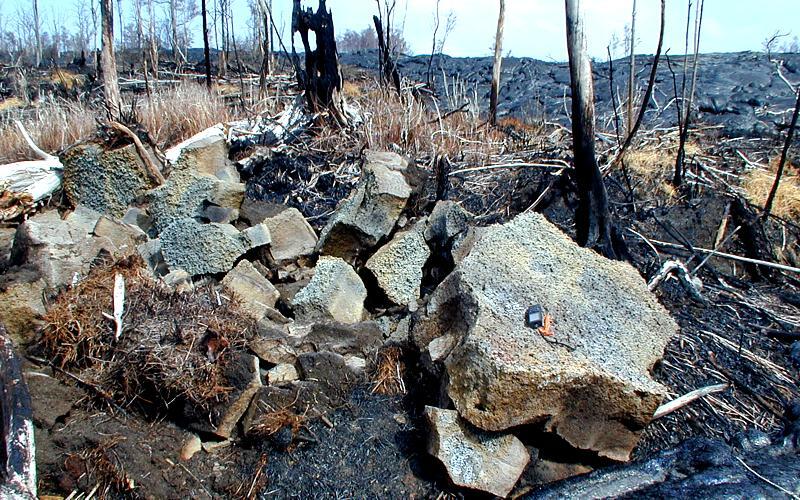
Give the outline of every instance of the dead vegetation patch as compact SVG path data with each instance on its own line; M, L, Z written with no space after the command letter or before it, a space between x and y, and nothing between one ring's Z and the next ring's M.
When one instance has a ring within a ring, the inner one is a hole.
M112 498L117 495L132 492L136 486L135 482L124 470L124 458L117 454L115 449L119 443L126 438L119 436L112 436L104 441L81 451L67 455L64 465L66 469L70 471L74 477L83 482L95 485L89 497L97 494L97 498Z
M800 176L796 167L789 163L785 167L772 209L773 214L784 219L795 220L800 216ZM755 168L747 172L743 177L743 188L748 201L757 206L763 207L766 201L775 180L779 158L775 157L770 164L770 170L764 170Z
M177 402L187 402L202 409L224 402L232 388L226 385L225 368L235 352L243 351L247 337L253 330L253 321L241 313L236 305L219 303L212 287L198 287L194 292L179 294L171 291L145 274L138 257L130 257L109 265L95 269L88 278L59 296L48 311L40 345L48 359L61 370L78 372L82 380L93 385L125 407L133 404L158 411L167 411ZM114 337L114 323L103 314L113 311L112 298L115 277L118 273L124 277L126 290L122 334L117 341Z
M377 355L377 360L372 378L372 393L387 395L397 395L406 393L406 389L403 377L406 369L403 359L403 352L401 348L396 346L392 346L381 350Z

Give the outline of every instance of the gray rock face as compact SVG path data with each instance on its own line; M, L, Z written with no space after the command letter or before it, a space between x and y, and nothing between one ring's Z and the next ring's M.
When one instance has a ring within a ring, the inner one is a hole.
M235 296L245 312L258 321L265 316L270 308L274 308L276 302L280 295L273 285L247 260L242 260L235 268L228 273L222 282L223 286Z
M269 229L273 239L270 249L270 253L273 259L278 262L293 260L313 253L318 241L316 234L300 212L294 208L287 208L276 215L265 218L263 222Z
M143 164L133 144L120 149L107 151L98 144L82 144L70 148L61 158L64 168L64 190L73 205L84 205L103 214L118 218L122 218L130 204L152 186Z
M521 441L512 435L492 435L468 428L461 420L457 412L426 406L425 413L431 432L428 451L443 463L451 479L456 485L487 492L500 497L507 497L530 461L530 455Z
M237 183L241 181L238 172L228 157L229 152L224 129L222 125L215 125L197 134L166 152L167 161L180 167L194 170L201 173L212 175L222 180Z
M211 274L226 272L232 269L236 260L248 250L247 244L239 231L231 225L211 223L207 224L202 224L191 218L178 219L163 230L160 238L162 255L169 267L182 269L192 275Z
M363 320L364 312L364 304L367 294L366 288L358 275L352 267L340 258L332 257L321 257L315 269L315 273L309 284L296 295L293 301L293 305L298 319L302 321L310 321L322 319L331 319L343 323L357 323Z
M430 250L427 245L420 229L413 229L397 234L391 241L379 249L366 263L366 268L374 277L388 299L395 304L404 306L415 302L419 297L423 273L423 267L430 255Z
M161 232L174 221L184 218L202 216L205 210L205 206L210 203L220 207L238 210L244 196L244 184L221 181L212 175L196 172L189 169L178 169L173 172L163 185L148 191L147 198L149 202L149 212L157 232Z
M425 312L412 331L415 343L424 351L435 338L450 334L460 340L444 361L449 377L448 392L461 416L485 430L498 431L526 423L545 421L547 429L560 435L574 447L593 451L616 460L627 460L638 439L640 429L646 425L665 394L665 389L650 378L649 371L662 354L668 340L678 330L675 322L651 294L639 274L628 264L611 261L580 247L539 214L525 214L508 223L489 227L469 252L432 295ZM553 316L555 335L547 338L524 324L525 309L539 303Z
M425 240L429 242L438 242L443 245L452 240L455 236L468 230L472 216L459 205L451 201L438 201L428 218L428 223L424 233Z
M137 246L147 241L147 236L139 227L127 224L111 218L107 216L103 216L98 221L94 228L93 233L96 237L106 238L114 245L114 255L119 257L135 253Z
M352 260L362 249L373 247L383 238L390 234L395 225L412 192L402 172L404 160L398 155L393 155L394 168L389 167L388 155L379 162L367 163L363 168L361 180L354 194L341 204L321 233L318 248L320 253Z
M102 249L114 254L115 245L107 238L96 237L92 234L101 215L93 210L80 206L63 220L56 211L43 212L30 218L18 228L12 251L12 262L16 264L26 264L38 270L48 287L55 288L72 283L75 278L80 279L87 276L92 262Z

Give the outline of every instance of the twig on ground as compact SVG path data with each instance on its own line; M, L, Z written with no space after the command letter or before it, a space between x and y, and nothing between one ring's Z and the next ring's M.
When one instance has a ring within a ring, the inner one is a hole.
M655 420L675 411L685 406L702 397L727 390L731 386L728 384L718 384L705 387L692 391L669 402L662 405L657 409L652 418Z

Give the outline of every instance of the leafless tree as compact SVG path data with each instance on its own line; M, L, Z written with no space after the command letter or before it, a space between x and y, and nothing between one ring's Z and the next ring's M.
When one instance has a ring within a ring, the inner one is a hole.
M118 120L120 116L120 94L117 76L117 71L114 48L114 31L113 8L113 0L101 0L100 6L101 14L102 39L101 42L101 63L104 88L105 103L108 115L113 120Z
M35 37L36 46L35 47L35 64L38 68L41 64L42 58L42 47L41 24L40 20L39 11L38 0L33 0L33 14L34 26L33 26Z
M207 12L206 0L202 0L201 7L202 22L204 51L204 56L206 79L206 86L210 89L212 84L211 75L211 70L210 53L208 33Z
M594 134L595 128L593 79L580 0L565 0L568 54L571 81L573 146L576 178L578 186L579 205L576 215L577 235L579 244L586 247L596 248L609 258L615 255L611 239L611 225L607 194L600 169L596 158Z
M502 64L502 46L504 25L505 9L505 0L499 0L499 11L497 28L495 40L493 69L490 99L490 122L493 126L497 124L497 112Z
M637 4L636 0L633 1L630 30L630 45L629 68L628 94L626 120L627 120L627 131L629 135L634 125L633 109L635 89L635 57L636 35L635 27L636 23L636 12Z
M698 0L695 6L693 45L694 52L691 82L687 99L687 88L686 84L688 65L688 46L692 1L689 0L686 30L686 45L687 49L684 58L684 72L681 104L682 112L679 112L679 127L680 131L678 148L673 179L673 185L677 187L682 184L685 171L685 146L691 121L692 106L695 93L699 56L700 38L704 6L704 0Z

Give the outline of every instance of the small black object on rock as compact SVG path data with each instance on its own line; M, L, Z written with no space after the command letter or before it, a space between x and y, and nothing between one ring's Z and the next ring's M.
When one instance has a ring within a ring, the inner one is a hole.
M525 318L526 326L530 328L537 329L543 326L544 322L544 318L545 312L541 305L536 304L529 307L526 312Z

